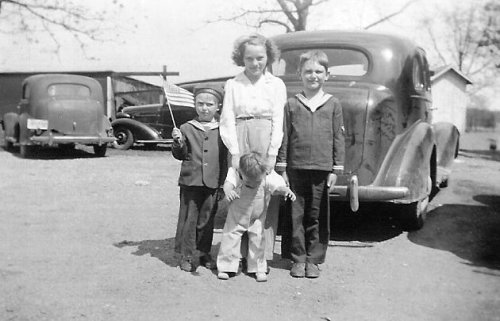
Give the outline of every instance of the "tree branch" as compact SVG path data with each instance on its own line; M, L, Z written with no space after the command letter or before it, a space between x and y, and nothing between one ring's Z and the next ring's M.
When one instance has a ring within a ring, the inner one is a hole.
M395 16L400 14L404 11L412 4L420 0L410 0L400 9L399 10L380 19L364 27L364 30L367 30L377 25L390 19Z

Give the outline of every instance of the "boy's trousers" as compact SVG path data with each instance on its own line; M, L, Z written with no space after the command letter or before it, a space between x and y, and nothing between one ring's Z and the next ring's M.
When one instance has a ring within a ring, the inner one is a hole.
M179 253L184 257L188 259L195 255L195 250L199 250L200 252L209 254L212 246L214 221L216 200L216 189L194 186L180 186L180 207L175 242L175 252Z
M302 263L308 262L316 264L320 264L324 262L328 245L330 228L330 224L329 197L327 183L328 176L330 172L324 171L287 169L290 187L295 194L297 199L291 205L292 236L290 252L293 262Z
M240 198L231 202L224 227L219 251L217 259L217 267L220 272L237 272L239 268L241 240L244 232L248 233L247 273L267 272L267 263L265 257L264 223L266 218L266 212L269 196L265 196L264 189L262 186L253 190L248 188L243 185L240 194Z

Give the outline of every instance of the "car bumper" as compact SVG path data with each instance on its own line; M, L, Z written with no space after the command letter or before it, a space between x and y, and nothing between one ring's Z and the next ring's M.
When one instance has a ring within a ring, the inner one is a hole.
M117 139L114 137L87 136L67 136L51 135L46 136L34 136L30 137L31 142L41 145L49 145L74 143L85 144L83 145L92 144L101 145L114 142Z
M359 202L382 201L389 201L403 198L409 195L409 191L408 187L388 186L376 186L372 185L362 186L358 186L358 179L356 175L353 175L350 179L348 185L344 185L334 186L334 190L330 193L330 197L334 199L341 199L348 200L352 211L357 211L359 207Z

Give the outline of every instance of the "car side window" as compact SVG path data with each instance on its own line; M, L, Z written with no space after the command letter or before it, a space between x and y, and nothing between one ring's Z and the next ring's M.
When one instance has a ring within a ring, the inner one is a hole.
M332 76L362 77L368 72L369 66L369 61L367 55L361 51L353 48L319 48L328 55L329 65L328 70ZM272 71L275 76L284 76L297 77L297 71L301 54L309 50L307 49L295 49L282 52L279 60L272 64Z
M423 70L420 59L419 60L417 55L413 60L412 77L413 85L415 90L420 91L421 91L425 88L424 84L424 79Z
M423 69L425 85L426 90L429 91L431 90L430 70L428 62L425 56L423 56Z
M28 88L27 84L24 84L23 88L22 89L22 99L28 99L28 95L29 93L27 89Z

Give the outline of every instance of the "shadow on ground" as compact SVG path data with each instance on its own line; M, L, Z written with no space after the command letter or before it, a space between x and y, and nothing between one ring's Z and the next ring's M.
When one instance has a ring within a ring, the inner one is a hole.
M42 147L34 146L30 156L26 159L39 160L67 159L95 158L98 157L92 152L90 152L91 148L87 151L79 148L69 149L64 149L52 147L52 148L47 147L43 148ZM4 146L4 150L11 153L14 157L22 158L20 154L19 147L15 146L10 149L6 149Z
M150 256L158 259L164 263L172 267L178 266L178 258L174 250L175 238L169 238L162 240L152 240L132 241L124 240L120 242L113 244L117 248L129 247L129 246L138 248L133 252L131 254L138 256L150 255Z
M402 233L401 229L398 225L394 210L390 205L373 203L374 204L367 203L362 205L358 211L354 213L350 210L349 205L345 203L334 205L333 214L331 221L331 240L338 241L380 242L396 237Z
M461 205L449 204L438 207L429 212L423 229L408 234L409 240L420 245L450 252L465 260L472 266L485 267L500 270L500 196L496 195L476 195L473 199L484 204L476 206L472 205Z

